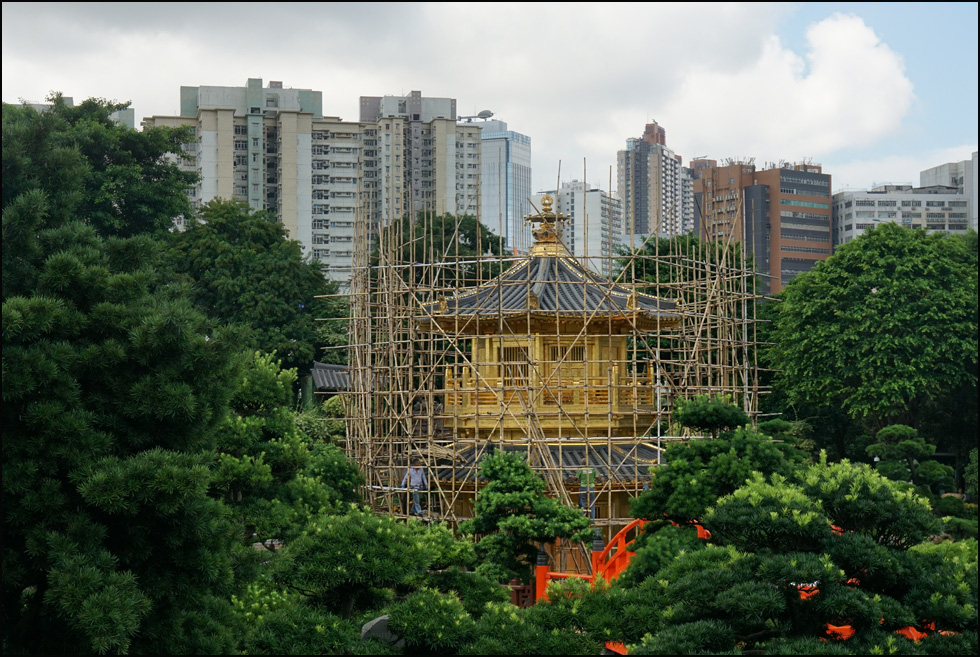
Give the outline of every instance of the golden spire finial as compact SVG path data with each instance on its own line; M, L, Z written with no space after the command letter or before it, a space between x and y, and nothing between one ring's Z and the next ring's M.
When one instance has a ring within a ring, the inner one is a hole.
M546 251L555 253L564 252L564 248L560 246L561 224L571 219L571 217L554 211L554 199L551 195L546 193L540 198L541 210L536 214L529 215L524 217L526 223L533 225L539 225L531 231L535 239L535 244L532 248L532 254L544 254L540 247L547 246Z

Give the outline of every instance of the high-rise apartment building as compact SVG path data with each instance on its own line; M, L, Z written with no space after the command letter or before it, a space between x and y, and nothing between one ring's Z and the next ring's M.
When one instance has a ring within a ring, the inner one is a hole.
M545 194L552 196L554 210L572 218L564 224L560 239L569 251L594 271L606 276L610 276L612 259L617 253L617 247L624 242L624 220L621 200L593 185L575 180L562 184L559 190L541 191L530 198L536 208L542 208L541 200Z
M763 279L763 290L777 294L799 274L811 270L816 262L828 258L832 251L831 175L823 173L821 166L808 163L786 164L759 171L752 162L736 163L702 169L700 178L694 181L697 233L704 239L721 239L729 237L744 244L747 253L752 253L756 271L769 276Z
M617 152L617 194L622 201L627 224L626 234L635 236L635 241L639 243L648 235L672 236L693 230L693 204L690 196L693 192L692 186L683 181L693 177L688 171L685 175L680 156L666 146L666 131L654 121L646 125L642 137L628 139L624 150Z
M882 185L867 191L852 191L840 192L833 195L833 233L835 246L848 242L881 223L897 223L906 227L964 235L969 226L968 203L966 195L956 192L954 187L939 185L915 188L910 185Z
M478 124L456 123L456 100L448 98L425 98L417 90L406 96L361 96L360 101L360 120L366 129L375 131L377 155L375 160L366 163L365 175L371 178L372 213L379 222L389 221L408 213L426 212L478 215L479 209L478 196L481 172L481 131Z
M284 227L290 237L299 241L306 252L318 256L326 267L331 264L319 248L330 237L324 237L323 206L319 201L347 192L356 177L355 168L360 146L360 127L356 124L345 124L338 119L322 117L322 92L306 89L291 89L274 80L264 87L261 79L249 79L244 87L182 86L180 90L180 116L152 116L144 119L143 126L189 126L195 141L184 145L188 157L180 162L181 167L198 173L199 182L187 191L195 207L214 199L238 200L257 210L268 210ZM314 210L321 230L314 231ZM330 185L333 180L341 186ZM338 137L338 144L330 137Z
M530 228L525 225L523 218L531 213L529 198L531 194L531 141L528 136L509 130L506 122L495 120L476 123L481 129L480 220L488 227L504 238L506 249L526 253L532 242Z
M321 91L293 89L273 80L265 88L261 79L249 79L244 87L181 87L181 115L144 118L143 126L189 126L195 136L179 166L199 174L199 183L187 191L195 207L215 198L241 200L257 210L269 210L284 227L290 237L302 243L304 251L320 262L329 278L345 284L350 279L354 252L355 221L364 220L372 234L378 223L421 210L476 214L481 160L481 143L479 126L456 126L455 100L423 98L417 90L406 97L361 98L362 122L345 121L338 117L323 116Z

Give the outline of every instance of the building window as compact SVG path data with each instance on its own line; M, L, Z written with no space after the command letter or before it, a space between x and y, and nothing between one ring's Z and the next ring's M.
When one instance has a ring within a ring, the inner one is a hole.
M823 209L830 209L830 205L827 203L822 203L796 200L792 199L780 199L780 205L787 205L805 207Z

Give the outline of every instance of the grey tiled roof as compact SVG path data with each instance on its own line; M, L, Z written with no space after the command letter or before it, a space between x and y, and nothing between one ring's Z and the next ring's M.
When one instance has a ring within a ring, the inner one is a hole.
M315 362L312 372L314 386L317 391L344 391L349 389L348 366L327 364Z
M436 316L485 317L531 313L586 316L591 317L622 316L637 313L662 319L677 318L677 307L674 301L657 298L605 280L581 266L575 259L567 255L532 256L522 260L493 280L433 303L425 304L425 311Z

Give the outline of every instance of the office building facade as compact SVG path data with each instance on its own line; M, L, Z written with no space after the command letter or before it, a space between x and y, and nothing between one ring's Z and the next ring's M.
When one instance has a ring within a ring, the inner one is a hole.
M505 247L509 250L525 254L533 241L530 230L523 218L533 213L529 200L532 192L531 181L531 137L509 130L505 121L491 120L474 124L481 128L480 216L482 223L504 238Z
M426 212L477 215L479 211L479 192L481 172L481 131L478 124L457 123L456 99L423 97L420 91L412 91L408 96L361 96L360 101L360 122L376 141L376 156L365 160L365 174L370 181L371 212L378 222L384 223L408 213Z
M967 201L968 227L977 230L977 186L976 182L977 160L978 153L974 152L970 160L948 163L927 169L920 172L920 188L933 188L940 186L952 188Z
M759 171L752 162L732 162L722 166L703 168L694 184L697 233L704 239L730 239L743 244L747 254L752 254L756 270L764 275L762 280L763 292L778 293L798 275L811 270L816 263L829 257L832 251L831 175L822 173L822 166L809 163L785 164Z
M847 191L833 194L833 234L835 247L850 241L881 223L896 223L912 229L918 229L955 234L964 234L970 226L967 195L957 192L954 187L939 185L915 188L910 185L882 185L866 191Z
M181 115L145 117L143 126L187 126L195 138L185 146L186 156L179 161L181 168L198 173L199 183L187 191L195 208L213 199L232 199L271 213L312 258L319 262L330 279L346 284L352 274L356 222L365 221L371 238L380 223L420 210L476 214L481 160L480 127L456 127L454 99L424 99L418 91L406 97L368 97L360 99L363 121L353 122L322 114L322 92L309 89L291 89L271 80L266 88L258 78L248 80L244 87L181 86Z

